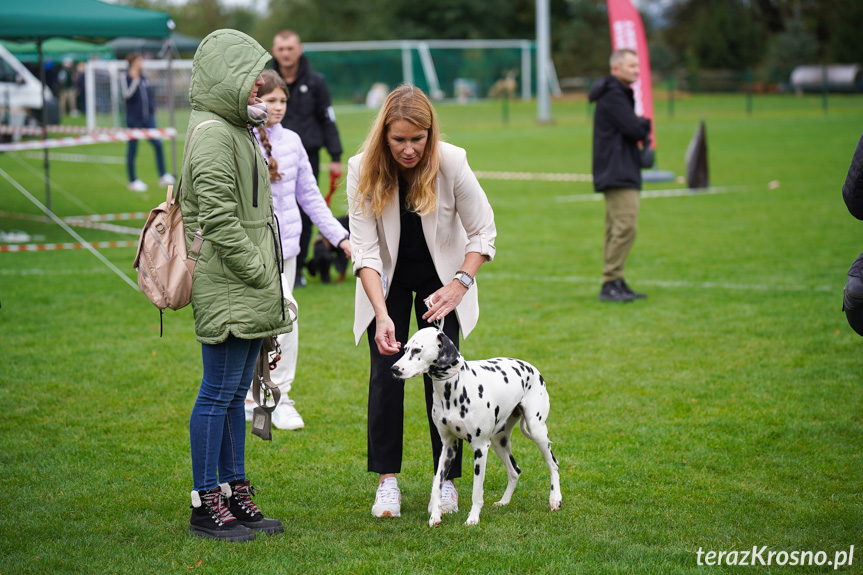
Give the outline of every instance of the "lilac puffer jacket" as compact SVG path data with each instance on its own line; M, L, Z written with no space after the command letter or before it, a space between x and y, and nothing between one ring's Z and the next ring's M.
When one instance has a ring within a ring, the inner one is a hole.
M338 245L350 235L332 214L323 197L311 169L307 154L297 134L277 124L266 130L273 154L278 163L278 170L282 176L281 180L271 182L274 210L279 222L283 255L285 259L297 256L300 250L299 241L302 227L298 205L302 208L321 232L333 245ZM255 128L255 134L260 144L258 130L263 128ZM268 153L261 147L262 153L266 159Z

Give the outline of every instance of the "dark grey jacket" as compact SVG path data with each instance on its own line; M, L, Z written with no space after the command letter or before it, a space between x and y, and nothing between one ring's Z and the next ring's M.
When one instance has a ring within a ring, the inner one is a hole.
M298 73L294 83L288 84L289 94L285 114L281 122L282 126L298 134L307 152L316 156L320 148L325 147L333 161L340 161L342 148L331 102L331 97L324 76L313 71L307 58L304 54L300 59ZM280 73L278 63L274 60L273 69Z
M636 116L634 109L634 97L632 89L626 86L613 76L609 75L600 79L594 84L589 93L589 101L595 103L593 142L593 176L595 192L613 188L632 188L641 189L641 168L639 142L650 134L650 120Z
M849 211L855 218L863 220L863 135L861 135L850 165L842 191L844 200Z

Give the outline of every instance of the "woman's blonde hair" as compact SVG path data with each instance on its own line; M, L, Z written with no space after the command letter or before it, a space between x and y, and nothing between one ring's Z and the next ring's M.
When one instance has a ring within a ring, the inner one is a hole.
M281 89L288 98L288 89L286 83L282 78L275 70L267 69L262 72L260 76L266 83L258 89L258 97L260 98L276 89ZM272 154L272 147L267 136L265 126L259 126L257 129L262 146L266 150L268 168L271 182L281 181L282 173L278 172L279 168L277 160Z
M427 96L416 86L403 84L389 94L360 150L363 154L355 200L355 209L365 212L367 204L375 217L379 217L391 196L398 193L398 165L389 148L387 137L390 126L396 121L404 120L423 130L427 130L427 139L422 157L412 172L406 202L409 209L424 216L436 208L436 182L440 164L437 146L440 135L436 114Z

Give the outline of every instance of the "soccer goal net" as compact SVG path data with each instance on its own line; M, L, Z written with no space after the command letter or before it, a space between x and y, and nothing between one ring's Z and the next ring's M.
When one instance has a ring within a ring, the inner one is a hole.
M304 44L304 52L315 70L326 76L334 103L375 103L371 91L377 85L387 91L404 82L415 84L436 100L449 99L468 100L477 98L500 97L531 99L536 85L536 52L534 42L529 40L431 40L427 41L402 41L311 43ZM126 60L95 60L87 63L85 82L87 127L122 127L125 113L120 81L127 68ZM168 125L167 114L172 102L174 110L189 109L188 91L192 64L190 60L144 60L144 71L156 99L160 126ZM549 63L547 70L552 93L560 93L553 64Z

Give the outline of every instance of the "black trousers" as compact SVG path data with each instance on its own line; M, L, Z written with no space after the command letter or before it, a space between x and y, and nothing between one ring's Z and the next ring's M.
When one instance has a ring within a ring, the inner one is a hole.
M298 280L303 274L303 269L307 267L308 252L312 229L312 222L308 216L298 204L298 208L301 218L300 252L297 257L296 274ZM306 148L307 152L314 177L317 183L319 174L319 153L320 149L310 149Z
M404 390L405 382L394 378L391 371L392 365L402 357L402 352L389 356L381 355L374 340L377 322L373 321L367 332L370 349L370 373L367 434L368 438L368 471L384 474L401 472L404 423ZM395 325L395 334L403 349L409 338L411 307L413 307L419 329L432 326L421 318L427 310L424 300L442 286L431 261L428 265L396 270L386 302L388 313ZM431 380L428 375L424 375L425 398L435 473L442 449L442 441L431 418L432 396L433 390ZM450 313L444 320L444 332L458 348L459 342L459 327L455 313ZM453 462L447 478L453 479L461 476L462 443L459 439L457 456Z

